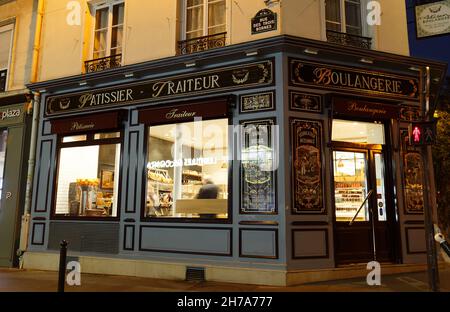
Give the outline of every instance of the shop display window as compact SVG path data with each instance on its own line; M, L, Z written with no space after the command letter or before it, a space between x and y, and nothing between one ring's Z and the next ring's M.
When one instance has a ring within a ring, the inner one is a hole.
M366 176L367 166L365 153L333 151L334 167L335 193L336 217L336 221L351 221L362 204L368 192ZM355 219L355 221L369 221L369 212L368 203L366 202L363 208L358 214Z
M83 135L62 137L60 142L58 165L57 185L55 211L55 216L78 217L96 217L101 218L118 216L118 192L121 151L121 142L120 133L97 133Z
M228 119L215 119L217 120L199 121L150 126L148 130L148 147L146 175L146 203L144 216L152 218L228 219L228 191L229 177L228 138Z

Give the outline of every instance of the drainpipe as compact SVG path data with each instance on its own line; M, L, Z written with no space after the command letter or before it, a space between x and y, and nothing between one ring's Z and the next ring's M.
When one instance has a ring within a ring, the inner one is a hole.
M33 49L32 69L30 83L34 83L37 81L39 62L41 42L41 38L42 28L44 13L44 0L38 0L37 14L36 21L36 27L34 40Z
M28 113L33 112L31 130L30 147L28 163L27 178L25 198L24 213L22 217L21 231L19 249L17 253L19 257L19 267L23 268L23 253L27 250L28 244L28 237L31 215L31 204L33 177L35 161L38 124L39 122L40 94L36 91L28 109ZM32 68L30 78L30 82L33 83L37 81L39 64L39 56L41 41L42 26L44 13L44 0L38 0L36 22L33 48L32 63Z

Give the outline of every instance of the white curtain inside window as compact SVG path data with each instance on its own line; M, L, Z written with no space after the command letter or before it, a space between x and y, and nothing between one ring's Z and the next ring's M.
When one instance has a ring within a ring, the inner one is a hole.
M93 55L94 59L101 58L106 56L107 48L108 26L109 8L103 8L96 10L95 24L94 47L94 51Z
M203 36L203 32L204 26L203 24L204 20L204 0L187 0L186 23L186 39L190 39L199 37Z
M122 2L121 4L115 5L113 8L112 32L111 37L111 55L115 55L123 53L122 52L123 27L124 21L124 5Z
M224 32L226 31L226 4L225 0L209 0L208 7L208 35L211 35Z
M226 31L226 0L186 0L186 39L192 39L208 35L212 35Z
M9 60L12 35L12 30L8 30L2 31L1 27L0 29L0 70L9 68L8 67Z

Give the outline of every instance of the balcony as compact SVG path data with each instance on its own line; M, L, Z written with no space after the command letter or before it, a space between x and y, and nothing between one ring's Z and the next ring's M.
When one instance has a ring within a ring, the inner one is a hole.
M343 45L349 46L366 49L371 49L372 45L372 38L359 36L346 33L339 32L330 30L327 30L327 42Z
M205 36L187 40L179 41L178 44L177 55L190 54L195 52L199 52L204 51L215 48L224 47L226 42L226 32L215 34L213 35Z
M108 69L116 68L121 66L122 58L122 54L116 54L118 55L114 55L107 57L105 57L87 61L85 63L85 72L88 73L96 72L101 71Z

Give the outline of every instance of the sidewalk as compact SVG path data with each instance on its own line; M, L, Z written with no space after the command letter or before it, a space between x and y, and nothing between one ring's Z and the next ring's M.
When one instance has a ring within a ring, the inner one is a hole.
M284 287L265 286L211 282L189 282L119 276L81 274L81 286L75 287L66 286L66 292L170 292L174 291L189 292L304 292L366 292L370 291L407 292L428 291L427 272L416 272L381 277L382 286L368 286L364 278L316 283L296 286ZM55 292L57 288L57 282L58 276L57 272L32 271L11 269L0 269L0 292ZM450 266L440 271L441 291L450 292Z

